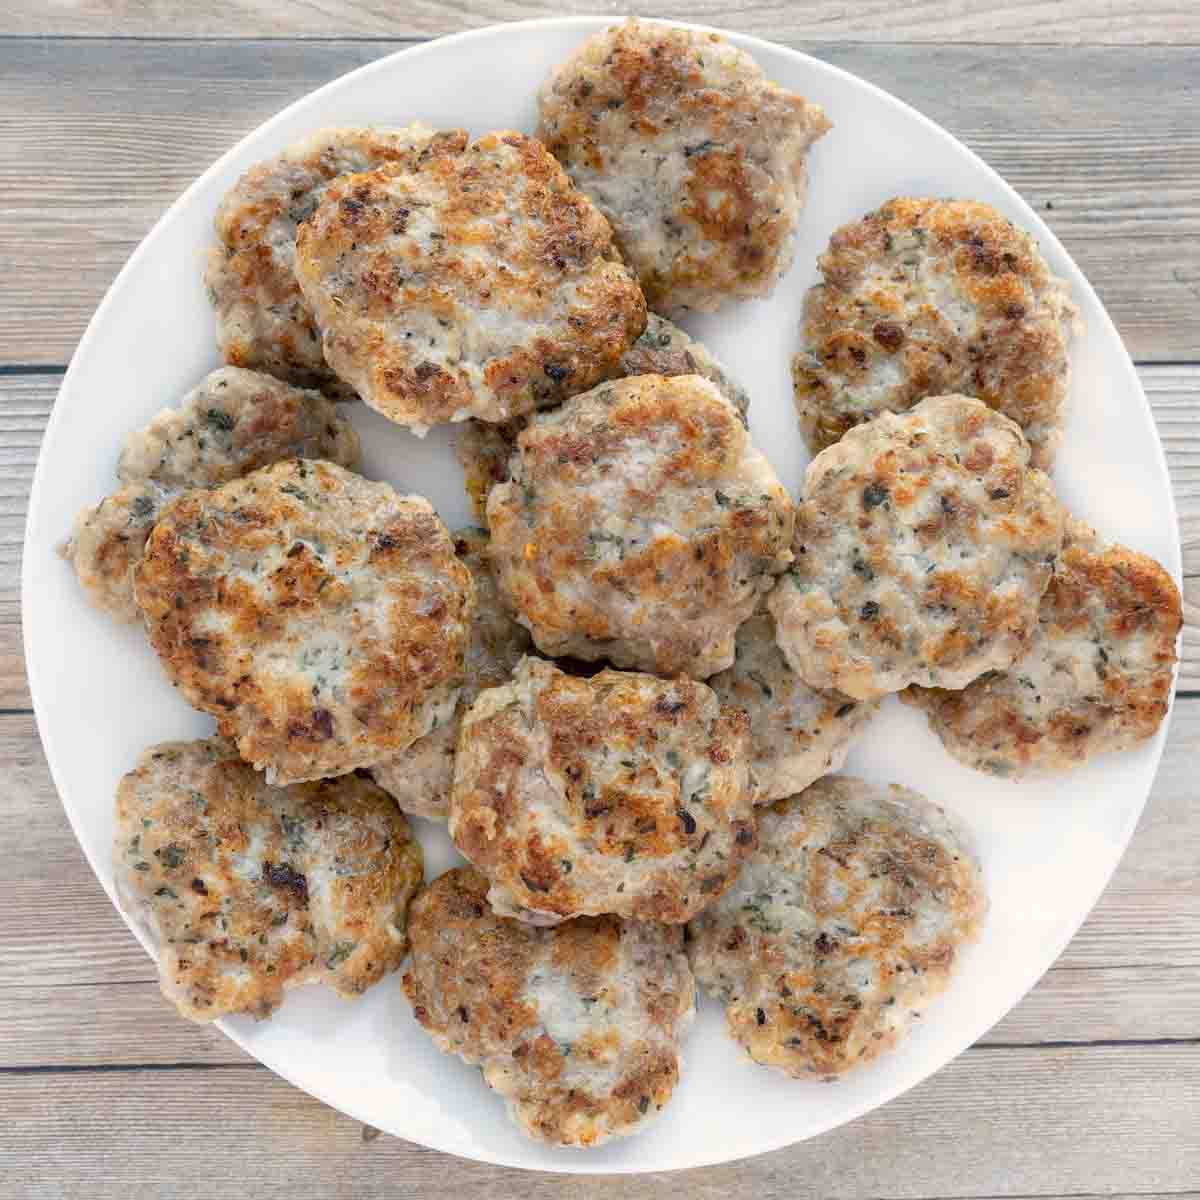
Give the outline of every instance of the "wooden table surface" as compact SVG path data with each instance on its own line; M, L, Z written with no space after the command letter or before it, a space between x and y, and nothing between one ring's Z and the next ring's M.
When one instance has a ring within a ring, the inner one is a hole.
M1045 217L1094 284L1136 360L1165 444L1182 523L1188 616L1179 698L1152 800L1122 866L1088 922L1033 993L975 1047L907 1095L855 1123L796 1147L725 1167L632 1180L532 1176L465 1163L365 1129L279 1080L214 1031L180 1021L158 996L151 964L104 897L72 836L48 775L31 712L20 644L18 576L27 494L42 432L66 364L104 289L164 208L213 159L272 113L325 81L415 40L492 22L572 11L624 12L622 4L503 0L5 0L0 18L0 1196L72 1198L282 1195L455 1197L656 1195L860 1198L1200 1195L1200 417L1200 0L700 0L648 13L713 22L802 48L885 87L950 129L1000 171Z

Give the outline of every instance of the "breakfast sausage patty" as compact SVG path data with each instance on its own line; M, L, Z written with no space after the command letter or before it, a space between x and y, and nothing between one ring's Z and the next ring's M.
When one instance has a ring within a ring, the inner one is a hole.
M1064 516L1047 476L1029 467L1029 447L1016 424L976 400L949 395L927 399L905 414L888 413L853 429L809 464L797 513L793 563L768 600L780 645L793 669L812 686L866 700L911 684L960 688L988 670L1006 668L1026 651L1062 540Z
M670 1098L680 1074L680 1045L694 1015L694 986L678 926L621 921L613 917L580 918L552 929L537 928L496 914L487 906L487 879L467 866L442 875L418 895L409 914L413 956L402 982L415 1016L441 1050L480 1066L485 1082L505 1098L510 1118L530 1137L555 1144L586 1147L638 1131L657 1115Z
M948 814L916 793L896 786L885 788L852 778L832 776L760 812L760 845L729 892L688 926L688 952L698 982L725 1005L729 1031L755 1061L797 1076L835 1077L893 1047L949 981L962 946L977 939L987 906L981 873L965 833Z
M791 669L777 643L774 622L768 611L759 611L737 630L734 665L707 680L722 704L740 707L749 717L752 747L751 772L757 803L765 803L802 791L817 779L843 767L852 742L878 710L878 701L856 701L836 692L822 692L810 687Z
M1038 623L1025 655L1006 670L987 674L958 692L909 688L901 698L926 710L931 726L954 757L972 768L1007 777L1074 768L1105 752L1128 749L1153 736L1167 714L1182 613L1181 594L1168 573L1154 559L1119 545L1106 545L1083 522L1068 520L1064 547L1039 608Z
M619 260L607 222L538 142L512 131L483 136L462 151L431 152L410 170L389 169L343 177L331 185L313 215L299 229L296 278L321 327L327 361L373 408L420 434L433 425L477 417L496 422L557 403L615 373L621 356L645 327L645 303L636 282Z
M217 315L217 341L223 357L231 364L255 368L301 386L321 388L340 399L353 399L355 394L325 363L319 329L294 277L297 230L310 217L331 182L339 176L384 167L401 168L415 164L426 153L461 150L468 140L462 130L439 133L417 123L396 131L352 128L324 128L247 171L221 201L214 221L218 244L210 253L204 279Z
M611 222L625 258L638 275L650 307L670 315L689 309L710 311L726 301L767 295L791 263L793 235L806 194L805 158L809 147L831 127L820 107L766 79L755 59L718 36L633 19L588 38L553 74L541 90L539 136Z
M459 849L490 879L489 901L497 912L543 925L580 915L606 914L674 923L686 921L728 887L755 841L746 715L721 705L705 684L681 678L670 682L647 675L606 670L588 679L568 676L544 660L525 658L508 685L482 692L462 721L448 829Z
M698 374L709 380L737 408L746 424L750 396L727 373L723 367L706 348L673 323L653 313L648 313L646 326L642 334L622 357L616 378L652 374L670 376ZM455 452L463 467L466 490L479 520L486 523L486 502L491 487L509 478L509 463L518 435L529 423L530 417L521 417L499 424L473 420L466 422L455 442Z
M407 951L406 911L422 879L423 857L403 815L381 790L357 775L277 789L240 759L230 743L215 739L153 745L119 784L116 801L115 882L122 908L147 935L157 959L162 990L184 1016L203 1021L238 1012L266 1018L282 1001L285 989L305 982L324 982L346 998L356 996L399 967Z
M297 389L266 375L232 366L213 371L183 399L178 409L164 409L145 428L127 435L116 472L123 486L98 504L82 510L61 553L72 563L89 603L123 621L136 621L139 615L133 596L133 572L141 558L146 539L166 505L185 490L216 486L285 458L325 459L353 469L358 465L360 450L358 435L321 393Z
M154 528L135 576L135 593L151 642L173 683L193 705L215 716L222 733L235 740L242 756L279 784L336 775L388 759L452 715L457 698L474 604L473 584L440 520L424 498L399 496L388 484L366 480L330 463L289 460L210 491L190 492L171 505Z
M956 392L977 397L1020 424L1032 448L1034 465L1048 470L1060 439L1069 382L1068 342L1079 320L1065 283L1052 275L1033 238L986 204L971 201L898 198L836 231L818 264L824 279L805 298L802 351L793 362L795 398L803 429L814 453L834 443L849 429L886 412L902 412L927 396Z
M618 666L704 678L733 662L734 633L788 562L794 508L766 458L753 446L738 413L711 382L696 375L667 378L651 374L605 384L536 419L518 438L509 480L491 489L487 512L500 591L544 654L608 660Z

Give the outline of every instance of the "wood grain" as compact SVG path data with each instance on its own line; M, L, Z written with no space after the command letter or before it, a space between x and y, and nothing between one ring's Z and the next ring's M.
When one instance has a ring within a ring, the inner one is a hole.
M1200 1043L1189 1045L971 1050L909 1093L848 1126L773 1154L706 1170L637 1178L534 1175L461 1162L386 1136L365 1142L360 1127L258 1067L89 1073L0 1075L0 1108L5 1115L3 1195L35 1200L178 1197L199 1192L212 1200L270 1188L271 1194L368 1198L400 1196L481 1200L518 1195L529 1200L582 1200L683 1194L694 1200L723 1200L730 1195L775 1200L804 1194L835 1200L856 1198L1017 1197L1080 1193L1090 1184L1110 1193L1184 1193L1200 1179L1200 1144L1193 1125L1200 1091Z
M55 374L30 375L0 375L0 709L27 708L30 702L24 668L19 609L20 553L29 488L40 442L62 376ZM1179 685L1182 690L1200 690L1200 367L1146 366L1138 370L1163 439L1179 514L1184 548L1186 620Z
M399 47L400 42L199 42L101 40L59 41L0 39L0 336L0 363L64 363L115 273L166 206L217 156L270 115L323 82ZM1017 54L1001 46L823 44L813 52L892 91L950 129L998 169L1047 219L1097 288L1136 358L1177 361L1200 358L1200 126L1195 119L1197 52L1190 47L1025 47ZM1034 21L1040 5L1009 3ZM182 5L139 8L180 14ZM917 6L928 15L946 7L927 3Z
M672 4L632 5L619 0L454 0L411 0L401 5L382 0L214 0L199 5L182 0L9 0L0 19L0 33L32 35L218 37L439 35L503 21L599 12L616 17L627 12L718 25L776 40L801 41L987 42L992 43L1180 43L1200 41L1200 16L1191 0L962 0L928 0L913 4L896 4L888 0L809 0L801 5L779 0L729 4L714 0L680 0Z

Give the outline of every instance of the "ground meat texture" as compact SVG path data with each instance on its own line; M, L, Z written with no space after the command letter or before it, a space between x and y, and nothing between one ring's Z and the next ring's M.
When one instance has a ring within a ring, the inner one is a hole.
M167 503L188 489L217 486L284 458L326 459L353 469L361 456L357 434L321 393L297 389L257 372L227 366L211 373L173 409L163 409L145 428L127 435L116 472L123 486L98 505L83 509L61 553L72 563L89 602L120 620L133 622L140 617L133 596L133 573L150 532Z
M381 790L357 775L277 789L240 759L231 743L216 739L153 745L119 784L116 800L115 879L120 905L148 939L158 964L162 992L186 1017L203 1022L239 1012L265 1018L282 1002L286 988L321 981L344 997L355 997L399 967L407 951L406 912L423 876L422 854L402 814Z
M490 879L489 901L496 912L547 926L575 916L611 913L627 918L683 923L727 889L755 842L747 718L739 709L722 708L711 688L684 678L669 682L646 675L605 670L588 679L568 676L546 661L528 658L519 665L510 684L482 692L463 720L448 827L457 847Z
M607 223L538 142L517 133L499 132L478 139L463 152L432 153L408 171L385 170L344 177L333 184L299 235L295 276L320 325L327 361L374 409L421 434L433 425L476 417L495 422L557 403L615 373L621 355L645 328L645 303L636 282L620 261Z
M147 481L123 486L96 505L84 508L77 516L70 537L58 547L58 553L72 566L88 604L119 621L133 623L141 618L133 596L133 577L148 537L161 512L176 493L155 483Z
M480 1067L485 1081L504 1098L510 1118L528 1137L558 1145L588 1147L644 1129L670 1099L680 1072L680 1045L694 1015L694 985L678 927L619 920L613 917L581 918L552 929L536 928L493 913L486 902L487 880L468 866L445 873L417 896L411 911L412 960L402 982L416 1018L441 1050Z
M901 697L926 711L931 727L954 757L974 769L1013 778L1074 768L1103 753L1129 749L1152 737L1167 715L1182 612L1180 592L1167 572L1151 558L1123 546L1105 544L1083 522L1069 520L1065 543L1039 610L1038 624L1025 655L1006 671L987 674L958 692L909 688Z
M735 632L789 561L793 505L765 457L753 446L735 408L706 379L695 376L641 376L603 385L548 414L541 414L518 438L508 481L491 489L487 513L499 589L544 654L608 660L618 666L704 678L732 664Z
M451 716L456 703L475 600L470 573L454 554L452 539L425 499L398 495L388 484L368 481L332 464L291 459L210 491L192 491L175 502L154 528L135 576L135 593L151 642L172 682L194 706L215 716L222 733L236 742L242 756L278 784L342 774L386 760Z
M737 408L745 424L749 405L749 396L727 373L723 367L706 348L673 323L653 313L648 313L646 327L642 334L622 357L617 377L657 374L667 376L698 374L709 380ZM455 452L463 467L466 490L479 520L486 523L487 496L492 486L508 479L509 463L518 435L529 423L529 417L522 417L496 425L476 420L467 421L455 442Z
M1029 447L1015 423L971 398L931 397L903 415L887 413L852 431L810 463L797 513L793 564L768 600L780 646L793 669L814 688L835 689L855 699L868 699L915 684L959 689L987 671L1006 668L1025 653L1037 624L1038 606L1062 543L1064 514L1046 475L1029 467Z
M462 712L469 708L481 690L506 683L518 662L530 647L530 637L500 600L486 554L488 538L484 530L467 528L454 534L455 551L470 571L475 586L476 604L464 665L464 681L453 716L393 758L372 768L374 780L394 797L403 811L432 819L446 820Z
M877 786L853 778L832 776L760 812L760 848L743 869L735 887L688 926L688 953L699 984L725 1005L728 1030L754 1060L794 1076L836 1077L892 1048L951 979L961 948L977 939L987 908L982 874L965 833L945 811L907 788Z
M258 369L300 386L321 388L340 399L354 399L354 391L334 374L325 363L319 329L294 277L297 229L310 217L334 178L386 166L397 170L416 164L423 155L461 150L468 139L463 131L436 132L418 123L396 131L336 128L321 130L246 172L224 198L215 217L217 245L210 253L204 279L217 315L217 341L223 357L231 364Z
M1069 384L1068 343L1079 322L1065 283L1051 274L1033 238L986 204L971 201L897 198L860 220L839 228L818 263L824 280L809 291L804 305L803 348L793 361L795 399L804 432L814 452L833 444L849 429L886 412L902 412L927 396L956 392L974 396L1018 422L1032 446L1034 465L1048 470L1060 439Z
M817 779L844 766L851 743L878 710L878 701L858 702L836 692L820 692L808 686L788 665L776 641L774 622L767 611L759 611L737 631L734 665L707 681L723 704L741 708L749 717L752 742L751 771L757 803L765 803L803 791Z
M539 136L611 222L626 259L638 274L649 306L670 316L690 309L710 312L726 301L767 295L792 261L792 238L807 191L805 159L809 147L831 127L819 107L767 80L754 58L715 35L632 20L590 37L552 75L539 93Z

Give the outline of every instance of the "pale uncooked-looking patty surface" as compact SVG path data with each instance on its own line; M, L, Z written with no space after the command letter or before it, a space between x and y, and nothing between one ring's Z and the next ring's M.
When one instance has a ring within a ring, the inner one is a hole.
M671 675L683 672L702 679L732 663L734 633L788 562L794 508L766 458L753 446L737 411L707 379L694 375L667 378L651 374L606 383L535 419L518 437L509 480L490 489L487 510L492 555L502 595L530 631L539 650Z
M305 982L323 982L345 997L356 996L399 967L407 951L406 916L409 901L422 881L423 857L403 815L380 789L356 775L277 789L240 759L230 743L217 739L157 744L146 751L117 789L114 875L120 904L146 936L157 959L162 990L184 1016L203 1021L238 1012L266 1018L282 1001L286 989Z
M927 399L905 414L885 414L849 432L810 463L797 513L793 563L768 599L780 644L791 666L811 685L866 700L911 684L960 688L986 671L1006 668L1025 652L1037 624L1038 606L1062 543L1064 515L1047 476L1029 467L1029 447L1016 424L974 399L952 396Z
M831 128L820 107L766 79L753 57L716 35L632 20L589 37L551 76L539 93L539 136L611 222L626 259L638 275L650 306L669 315L690 309L711 311L724 302L768 294L791 262L793 237L806 194L805 158L810 145Z
M804 433L815 452L837 441L847 429L888 411L903 411L927 396L956 392L976 397L1019 423L1032 446L1034 464L1048 470L1060 439L1070 379L1068 345L1079 317L1064 282L1052 275L1033 238L988 205L972 201L900 198L837 230L818 262L824 281L811 289L805 300L802 349L793 362L795 397Z
M754 843L753 795L749 772L749 740L745 713L721 706L711 688L688 679L665 681L648 675L605 670L589 679L568 676L544 660L525 658L508 685L482 692L462 721L448 829L457 846L490 880L489 900L495 911L537 924L553 924L575 916L605 914L675 923L686 921L729 886Z
M516 132L497 132L482 137L462 151L429 154L408 171L384 170L338 178L298 233L296 277L321 326L326 360L368 403L389 418L422 434L429 426L476 417L498 422L560 401L615 373L621 356L645 328L645 303L636 281L620 261L607 222L539 143Z
M1039 609L1038 624L1025 655L1006 670L985 675L958 692L909 688L902 697L926 711L930 724L951 754L967 766L1009 778L1078 767L1100 753L1129 749L1153 736L1167 714L1182 613L1180 592L1164 568L1149 557L1120 545L1105 544L1083 522L1069 520L1063 549Z
M878 701L855 701L840 693L812 689L789 667L776 639L774 622L768 611L759 611L737 629L734 665L707 680L723 704L741 708L749 716L752 746L751 770L757 804L772 801L800 792L822 776L842 768L853 740L879 709Z
M493 913L487 902L488 881L467 866L442 875L418 895L409 914L413 956L402 983L416 1017L440 1049L480 1067L484 1080L504 1098L510 1118L527 1136L554 1144L587 1147L638 1131L654 1118L669 1100L680 1074L680 1045L694 1015L694 986L678 927L601 917L577 919L552 929L537 928Z
M386 483L368 481L330 463L288 460L210 491L192 491L173 503L154 528L135 576L135 593L151 642L173 683L193 705L215 716L222 733L236 741L242 756L279 784L337 775L391 758L454 712L475 600L470 573L455 555L450 535L425 499L399 495Z
M139 615L133 596L133 573L150 532L167 503L186 490L218 485L285 458L326 459L354 469L361 453L357 434L327 399L318 392L294 388L265 374L228 366L211 373L185 396L177 409L163 409L145 428L127 435L116 469L121 487L97 505L82 509L61 554L71 562L90 603L120 620L135 621Z
M648 313L646 327L642 334L622 357L616 378L650 374L669 376L696 374L708 379L737 408L745 423L749 406L749 396L707 349L670 321L653 313ZM530 421L527 416L499 424L473 420L467 422L455 440L455 451L463 468L466 489L478 518L485 524L487 496L492 486L508 479L509 463L518 435Z
M464 680L454 714L394 758L371 768L375 781L390 793L405 812L443 821L447 817L461 717L482 690L506 683L518 662L530 647L529 635L500 600L486 553L488 538L484 530L467 528L453 534L456 553L469 569L475 586L476 605L464 662Z
M964 831L945 811L912 791L895 786L886 788L848 777L829 776L800 794L760 811L760 847L744 867L735 886L688 926L688 953L699 984L725 1004L728 1029L754 1060L796 1076L834 1077L891 1049L949 982L962 947L977 938L987 905L980 869Z
M204 279L217 315L217 344L228 363L259 369L301 386L321 388L342 399L354 398L353 389L340 380L325 363L319 330L293 274L298 226L310 217L332 180L344 174L415 164L423 154L463 149L468 138L461 130L436 133L419 122L402 129L329 128L318 131L244 173L222 200L214 220L218 244L210 253Z

